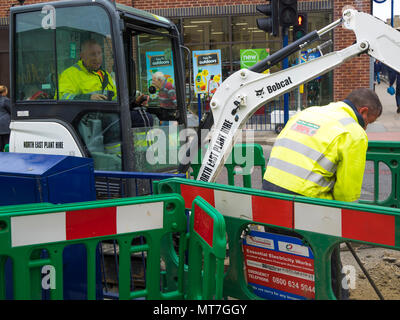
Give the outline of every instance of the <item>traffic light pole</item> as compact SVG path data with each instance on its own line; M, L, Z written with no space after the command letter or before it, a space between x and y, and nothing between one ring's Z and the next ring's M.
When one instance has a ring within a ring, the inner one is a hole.
M286 124L289 119L289 93L285 93L284 96L284 123L286 126ZM288 28L286 27L282 27L283 43L282 47L285 48L287 45L288 47ZM285 57L283 61L283 69L287 69L288 67L288 57Z

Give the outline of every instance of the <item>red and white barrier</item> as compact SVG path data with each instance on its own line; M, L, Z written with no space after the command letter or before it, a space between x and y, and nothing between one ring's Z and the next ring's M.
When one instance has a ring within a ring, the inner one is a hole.
M181 194L185 200L185 207L190 208L195 197L199 195L216 208L222 215L232 217L249 220L258 223L265 223L283 227L314 232L334 236L386 245L395 245L395 216L362 211L331 207L265 197L233 192L224 191L190 185L181 184Z
M11 246L13 247L78 239L112 235L163 228L163 210L164 206L163 202L155 202L151 203L146 203L122 206L60 212L42 214L26 215L20 215L11 217Z

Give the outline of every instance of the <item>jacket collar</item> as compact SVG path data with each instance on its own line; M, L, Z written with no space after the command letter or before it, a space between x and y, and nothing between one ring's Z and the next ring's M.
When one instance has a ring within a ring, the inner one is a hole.
M352 102L346 99L342 101L350 106L354 112L357 118L358 122L363 129L365 127L365 123L363 118L360 113L359 113L357 109Z

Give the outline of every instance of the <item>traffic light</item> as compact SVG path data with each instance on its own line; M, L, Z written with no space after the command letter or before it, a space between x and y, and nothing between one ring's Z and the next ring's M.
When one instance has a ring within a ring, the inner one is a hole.
M308 23L307 22L307 14L298 14L297 17L297 22L293 27L293 41L297 40L304 36L308 33L307 28Z
M289 27L295 25L297 22L297 0L280 0L279 5L279 22L281 26L285 27Z
M257 5L256 8L257 11L267 16L267 18L260 18L256 20L257 24L257 27L261 30L271 33L274 37L279 36L279 16L278 18L279 12L279 6L278 0L270 0L268 4Z

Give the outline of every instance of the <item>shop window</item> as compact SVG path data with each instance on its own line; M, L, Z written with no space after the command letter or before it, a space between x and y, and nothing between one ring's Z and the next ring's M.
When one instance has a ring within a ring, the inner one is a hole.
M236 16L216 18L204 17L182 19L183 23L184 41L191 51L217 49L221 49L222 74L223 80L241 68L240 59L240 50L247 49L265 49L270 55L282 48L282 33L277 37L273 37L269 33L262 31L257 28L256 20L263 16L257 15L238 15ZM333 99L333 72L328 72L304 87L306 92L302 96L301 108L313 105L320 105L328 103ZM308 31L319 30L332 22L333 17L330 11L323 12L308 12ZM332 32L328 32L318 41L313 42L310 46L303 48L302 51L313 48L333 38ZM297 60L300 52L296 52L289 57L289 66L295 65ZM282 64L279 63L271 68L270 72L274 73L282 69ZM324 49L324 54L332 51L333 43ZM289 32L289 44L292 40L292 32L290 27ZM294 101L291 107L296 108ZM292 94L292 100L296 97ZM260 60L266 58L261 56Z
M184 19L184 43L207 43L224 42L229 41L228 19L227 17L219 18L211 18L206 17L199 19Z
M271 36L270 37L269 33L263 31L258 28L255 20L261 16L236 16L232 18L232 42L244 41L248 42L273 40L275 38Z

